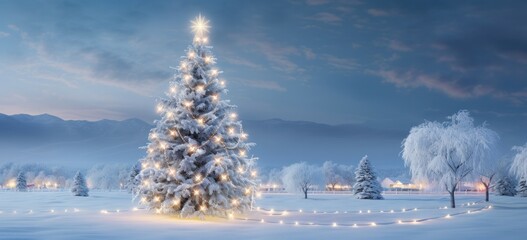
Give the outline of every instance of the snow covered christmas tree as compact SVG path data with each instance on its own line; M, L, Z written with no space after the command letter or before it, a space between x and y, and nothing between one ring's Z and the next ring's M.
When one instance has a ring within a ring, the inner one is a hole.
M171 83L165 99L161 100L157 106L157 110L161 118L155 122L156 126L150 131L146 157L141 160L142 165L140 175L141 183L136 194L136 199L140 199L140 203L156 213L176 214L183 217L214 215L223 216L247 211L251 206L256 184L255 158L248 157L248 151L253 144L245 142L247 135L243 130L235 112L235 106L222 99L222 94L226 93L225 82L219 78L221 71L215 67L216 60L211 51L212 47L208 46L208 21L200 15L192 23L192 29L195 34L193 44L188 47L186 55L182 57L174 79Z
M86 181L82 173L78 172L77 172L74 178L74 181L73 186L71 190L74 196L81 196L86 197L90 194L88 194L89 190L87 186Z
M494 187L494 191L495 190L497 195L508 196L514 196L516 193L515 187L515 183L511 177L507 176L503 176L497 181Z
M16 180L16 190L19 191L27 191L27 183L25 175L23 172L20 172L17 177Z
M364 156L360 162L355 173L356 182L353 186L353 192L355 196L359 199L383 199L383 196L381 195L382 189L378 181L375 173L367 157L368 156Z
M525 178L521 178L521 179L516 189L517 193L517 196L523 197L527 197L527 180Z

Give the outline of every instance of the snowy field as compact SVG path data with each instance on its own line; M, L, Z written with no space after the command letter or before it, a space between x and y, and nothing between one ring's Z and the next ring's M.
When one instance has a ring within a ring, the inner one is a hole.
M258 201L259 211L252 212L245 216L236 216L232 219L183 220L135 209L129 194L122 192L93 192L91 196L86 198L72 196L67 192L0 192L0 239L333 239L521 239L526 239L521 233L527 222L527 198L491 196L492 203L482 203L483 195L459 195L457 199L459 207L455 209L442 209L449 203L447 195L385 195L386 200L356 200L350 195L340 195L324 194L312 195L305 201L300 195L280 194L265 194Z

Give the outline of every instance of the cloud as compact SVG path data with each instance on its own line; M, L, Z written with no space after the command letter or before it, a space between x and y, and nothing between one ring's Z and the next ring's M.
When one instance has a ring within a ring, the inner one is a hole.
M373 16L378 17L386 16L390 15L390 13L384 10L379 9L375 9L371 8L373 9L369 9L368 8L367 13Z
M435 75L417 72L412 70L403 72L399 72L392 70L383 70L375 72L370 72L384 79L384 81L393 84L398 87L403 88L416 88L425 87L425 88L443 93L450 97L458 99L473 98L484 96L490 96L495 98L509 101L518 104L524 103L527 98L527 89L510 91L504 91L489 85L479 84L472 85L468 84L463 85L462 81L458 79L449 79Z
M10 33L5 32L1 32L0 30L0 38L5 37L11 36L10 35Z
M330 2L330 0L308 0L305 2L309 5L321 5L326 4Z
M305 47L301 50L303 50L304 55L308 60L312 60L316 58L316 54L314 53L312 49Z
M310 19L326 23L327 24L339 24L342 22L342 18L332 13L326 12L320 12L309 18Z
M350 58L341 58L334 56L326 54L325 56L324 54L324 59L326 60L328 64L336 68L347 70L352 70L356 69L359 65L354 59Z
M272 81L266 81L250 79L235 79L235 81L237 81L243 84L244 85L255 88L270 90L279 91L279 92L283 92L287 91L287 89L276 82Z
M242 36L243 37L236 37L241 44L246 45L250 45L254 46L258 53L264 55L267 60L272 63L273 68L280 71L288 73L296 73L303 72L306 71L290 59L290 56L297 56L301 54L301 51L297 47L289 46L283 46L279 44L273 43L259 39L250 39L246 37Z
M412 49L410 47L403 43L399 41L395 40L391 40L389 44L389 48L393 50L398 51L405 52L412 51Z
M264 67L259 64L253 62L245 58L240 57L226 52L223 58L226 62L237 65L242 66L249 67L255 69L264 69L262 68Z

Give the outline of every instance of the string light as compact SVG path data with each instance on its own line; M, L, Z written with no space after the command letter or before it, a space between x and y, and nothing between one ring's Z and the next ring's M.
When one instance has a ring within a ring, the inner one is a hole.
M211 72L212 75L215 76L218 74L218 70L216 69L212 69Z
M171 168L169 171L169 173L171 176L175 176L176 172L176 170Z
M195 178L196 181L200 181L201 179L201 175L196 175Z
M203 85L199 85L196 87L196 91L199 92L204 92L205 87Z
M202 118L198 118L197 121L200 126L203 126L204 124L204 119Z
M232 202L232 205L237 206L238 204L238 200L234 199L230 202Z
M241 155L239 156L245 157L246 155L246 151L242 150L240 150L239 154Z
M205 211L206 210L206 206L205 205L201 205L200 208L201 211Z
M200 194L199 190L194 190L194 195L196 195L196 196Z
M225 81L221 80L223 81L220 81L220 85L223 86L225 86Z
M185 74L183 77L186 82L187 80L187 82L192 79L192 76L188 74Z
M214 94L216 95L212 95L211 97L213 101L218 101L219 98L218 95Z
M156 202L160 202L160 198L161 197L157 196L155 197L154 198L155 203Z
M229 136L230 135L234 134L234 128L229 128L228 131Z
M242 140L243 139L247 139L248 135L249 134L243 133L241 135Z
M195 57L195 52L191 51L188 52L188 57L191 59Z
M158 113L162 112L163 110L163 105L159 104L157 107L157 109L156 109Z
M160 168L160 164L159 163L155 163L154 165L156 169L159 169Z
M171 130L170 129L169 134L174 137L177 136L177 132L173 130Z
M206 56L204 59L205 63L209 63L213 60L212 59L210 56Z
M222 181L228 180L227 179L227 175L226 174L222 174L220 177Z
M192 106L192 102L190 101L184 101L183 104L185 107L190 108Z
M174 115L174 113L172 112L167 112L166 116L169 118L172 118Z
M215 136L214 139L214 140L216 143L220 143L222 139L221 136L217 135L219 136Z
M255 177L257 175L257 171L252 171L251 174L252 177Z
M230 116L231 119L236 119L237 115L236 113L231 113Z
M170 88L170 92L172 93L176 93L177 89L175 86L173 86Z
M221 159L222 161L221 157L215 157L214 159L215 163L219 163L217 164L221 163Z

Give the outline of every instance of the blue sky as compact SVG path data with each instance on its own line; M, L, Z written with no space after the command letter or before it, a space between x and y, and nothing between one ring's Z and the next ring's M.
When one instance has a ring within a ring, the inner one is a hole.
M237 105L242 119L260 119L277 118L334 124L355 123L384 128L406 129L425 120L442 120L460 109L469 109L478 122L486 121L512 144L521 145L527 140L524 134L527 126L527 29L526 1L341 1L337 0L233 1L0 1L0 112L8 114L25 113L35 114L48 113L67 119L115 119L138 118L148 121L155 119L155 99L162 96L173 73L169 66L177 66L178 60L191 40L190 21L200 13L210 19L212 27L210 39L230 92L227 98Z

